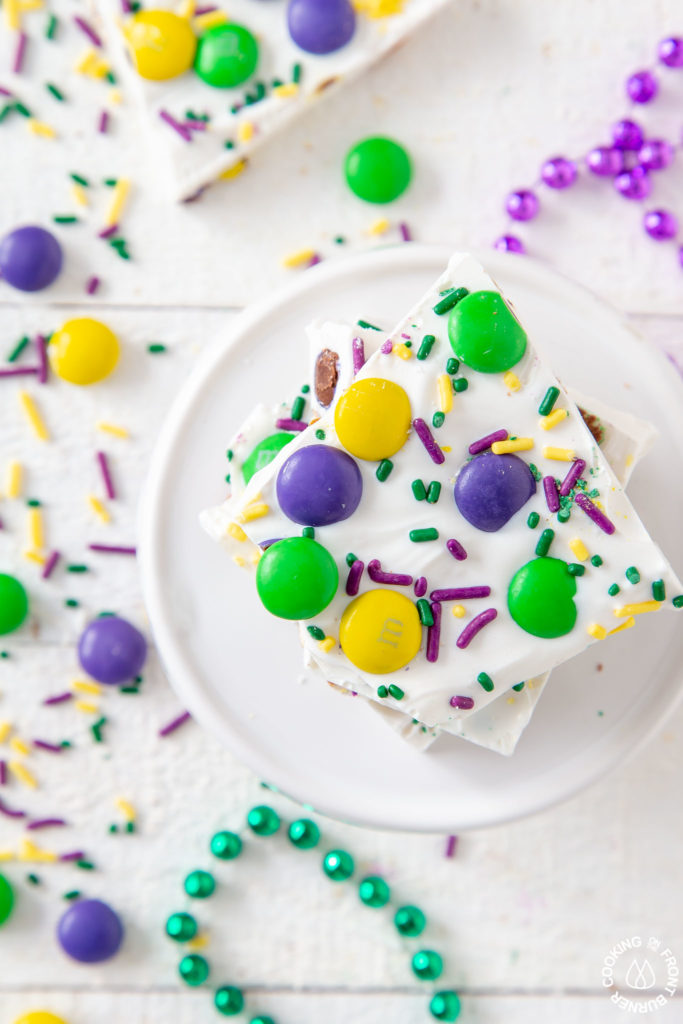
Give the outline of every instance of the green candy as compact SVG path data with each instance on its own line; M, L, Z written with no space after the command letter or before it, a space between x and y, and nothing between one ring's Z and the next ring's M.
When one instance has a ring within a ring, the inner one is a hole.
M508 590L508 607L513 620L524 630L532 635L543 638L556 638L567 634L575 627L577 610L573 599L577 590L575 577L569 573L567 563L562 560L545 556L534 559L522 566L513 577Z
M478 291L469 294L456 305L449 316L448 329L450 342L455 355L473 369L483 373L504 373L520 361L526 349L527 338L523 329L500 294L493 291Z
M412 167L410 157L403 147L390 138L376 136L362 140L352 147L346 156L344 170L348 186L355 195L368 202L382 204L396 200L407 188L412 178Z
M314 617L330 604L336 593L339 579L336 563L328 551L315 540L303 537L295 537L278 541L267 548L258 565L256 576L257 591L262 603L271 614L290 620L300 620Z
M242 473L245 484L248 484L253 475L272 461L283 447L287 445L294 437L293 433L279 432L267 437L257 444L245 460L242 466Z
M238 24L229 23L213 26L199 40L195 62L195 70L199 77L208 84L217 88L230 88L240 85L253 74L258 63L259 49L257 40L248 29Z
M0 875L0 926L4 924L9 918L12 912L14 904L14 892L12 887L7 879L4 875Z
M21 583L14 577L4 574L0 574L0 635L9 633L17 629L24 621L28 613L29 606L27 594Z

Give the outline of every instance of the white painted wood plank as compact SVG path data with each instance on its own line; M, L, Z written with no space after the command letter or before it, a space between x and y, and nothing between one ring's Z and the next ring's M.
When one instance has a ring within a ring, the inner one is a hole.
M90 1024L97 1022L130 1020L138 1024L156 1024L160 1021L171 1021L175 1024L214 1024L219 1019L206 992L152 993L148 994L114 993L105 995L82 993L70 995L49 991L31 998L21 995L5 997L9 1022L30 1007L44 1007L63 1016L67 1024ZM302 994L253 992L246 995L263 1011L273 1015L278 1024L342 1024L374 1024L378 1021L390 1021L394 1024L416 1024L433 1019L426 1013L424 997L385 994ZM590 996L551 994L546 996L522 995L463 995L460 1021L481 1024L571 1024L597 1024L628 1019L628 1015L611 1006L606 995ZM679 1000L658 1013L668 1024L683 1020L683 1014Z

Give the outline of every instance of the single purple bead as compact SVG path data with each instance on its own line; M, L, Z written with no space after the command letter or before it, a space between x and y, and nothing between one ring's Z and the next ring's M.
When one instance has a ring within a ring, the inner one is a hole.
M683 246L680 246L679 249L678 253L679 257L679 263L683 268Z
M643 222L645 230L649 236L655 240L660 241L670 240L675 237L678 231L678 222L676 216L667 210L659 209L646 212Z
M615 179L615 187L625 198L635 200L641 200L647 198L651 191L652 186L650 178L646 170L643 167L637 166L618 175Z
M127 620L114 616L103 616L90 622L81 635L78 645L78 657L83 670L99 682L106 684L117 684L125 682L138 675L145 661L147 652L147 644L144 636Z
M643 70L633 74L627 79L626 86L626 91L628 96L634 103L643 104L650 102L657 95L658 89L658 83L654 73L648 70Z
M519 254L525 254L526 250L524 244L521 239L513 235L507 234L499 237L494 243L495 250Z
M73 959L83 963L98 963L109 959L117 953L123 939L124 931L120 918L110 906L102 901L93 899L79 899L64 912L57 925L57 938L64 952Z
M644 138L644 133L640 126L632 120L628 119L623 119L613 124L612 131L613 145L618 149L631 151L639 149L643 142Z
M356 25L356 14L350 0L289 0L287 15L289 33L294 43L304 51L319 55L327 54L338 50L347 44L354 34Z
M586 163L591 172L598 176L613 177L621 172L624 166L624 159L623 152L619 149L603 146L599 146L591 150L586 157Z
M671 68L678 68L683 67L683 39L679 37L670 37L661 41L658 48L658 58L661 63Z
M292 521L305 526L327 526L347 519L356 511L363 493L362 475L355 460L346 452L321 444L314 444L298 449L284 462L278 473L276 484L277 499L283 513Z
M63 257L61 246L53 234L42 227L30 225L17 228L3 237L0 243L0 274L7 283L20 290L30 292L41 290L52 284L61 271Z
M648 170L662 170L669 166L674 157L674 148L666 139L652 139L645 142L638 152L638 163Z
M542 165L541 172L542 179L547 186L554 189L565 189L571 186L575 182L577 175L577 171L576 164L570 159L560 156L556 156L548 160Z
M509 194L506 200L505 208L510 217L518 221L527 221L533 219L537 214L539 210L539 202L535 193L527 189L520 189Z

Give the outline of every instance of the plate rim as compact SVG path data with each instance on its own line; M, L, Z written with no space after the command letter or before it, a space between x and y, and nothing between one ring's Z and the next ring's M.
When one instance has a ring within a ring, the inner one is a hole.
M195 719L259 777L271 782L260 756L225 715L216 713L216 703L185 657L181 644L175 643L170 615L164 612L165 601L160 568L160 531L155 530L156 510L161 509L171 467L173 450L185 419L206 384L224 359L228 359L243 337L281 308L325 287L329 281L395 267L421 269L443 268L454 251L450 246L413 243L376 249L318 265L242 311L223 329L197 363L175 397L165 417L152 452L138 513L138 557L143 594L154 642L170 684ZM660 691L656 705L660 710L634 739L632 723L625 715L596 746L589 767L547 790L529 789L524 799L493 817L470 815L455 824L448 819L449 808L444 806L444 818L428 817L419 821L397 818L395 806L382 816L335 804L333 792L315 801L315 810L336 819L375 829L428 833L489 827L528 817L570 799L636 755L659 730L683 698L683 665ZM611 315L639 344L647 344L620 312L586 288L534 259L497 253L475 254L493 277L503 264L521 267L540 288L558 288L572 301L591 306L602 317ZM648 352L683 407L683 383L676 373L663 373L669 369L665 354L648 345ZM310 794L302 793L293 778L274 785L298 803L310 805Z

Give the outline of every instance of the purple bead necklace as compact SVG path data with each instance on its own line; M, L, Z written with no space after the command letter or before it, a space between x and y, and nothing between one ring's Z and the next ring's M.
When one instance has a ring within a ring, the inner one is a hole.
M526 249L523 240L512 232L514 222L532 221L542 209L536 189L543 186L556 190L564 190L572 186L583 169L600 178L611 178L615 189L627 200L644 201L650 196L652 189L652 173L665 170L671 163L675 154L675 145L663 138L646 138L641 126L630 115L612 125L612 143L594 147L585 156L575 159L559 156L551 157L542 164L538 180L529 188L522 188L509 193L505 201L505 210L510 219L509 229L494 242L495 249L524 255ZM658 63L651 68L635 72L626 79L625 91L633 107L652 102L657 96L659 89L658 73L660 66L672 69L683 69L683 38L669 37L660 42L657 52ZM646 211L643 217L643 229L655 241L673 241L678 237L678 218L671 211L659 208ZM683 268L683 245L678 238L677 246L679 263Z

